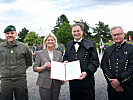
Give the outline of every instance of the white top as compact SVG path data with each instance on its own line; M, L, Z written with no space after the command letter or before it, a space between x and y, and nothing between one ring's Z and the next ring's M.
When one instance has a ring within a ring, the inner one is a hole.
M51 59L52 62L53 59L53 50L52 52L48 51L50 59Z

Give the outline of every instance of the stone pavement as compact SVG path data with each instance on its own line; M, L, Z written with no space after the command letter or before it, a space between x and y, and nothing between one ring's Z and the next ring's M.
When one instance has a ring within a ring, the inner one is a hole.
M100 68L98 68L97 72L95 74L95 84L96 82L95 86L96 100L108 100L107 98L107 94L106 87L107 85L104 77L102 72ZM36 82L38 75L38 73L34 72L33 73L33 69L31 66L27 71L27 80L28 84L29 96L29 100L40 100L40 94L39 96L38 86L36 86ZM59 100L70 100L69 87L69 85L67 81L65 84L63 84L61 88ZM100 54L99 59L101 59L101 55Z

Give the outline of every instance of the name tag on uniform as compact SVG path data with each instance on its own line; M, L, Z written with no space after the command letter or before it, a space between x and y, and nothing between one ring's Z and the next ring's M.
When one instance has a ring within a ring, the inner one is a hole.
M13 50L11 50L11 53L13 53Z

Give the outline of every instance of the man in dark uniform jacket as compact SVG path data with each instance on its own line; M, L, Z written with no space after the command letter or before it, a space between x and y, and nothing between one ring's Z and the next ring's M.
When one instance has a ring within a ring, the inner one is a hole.
M84 26L82 24L78 23L79 24L74 24L72 27L72 33L74 40L71 41L65 44L66 50L63 58L64 62L69 62L73 61L80 60L81 72L82 72L80 77L79 78L79 79L74 80L70 80L69 82L70 92L70 96L71 100L95 100L95 91L94 87L95 85L94 74L99 66L99 62L98 55L96 50L95 43L93 42L82 38L84 30Z
M124 37L125 35L122 28L119 26L117 27L113 27L111 30L112 37L115 44L111 45L110 47L106 48L101 62L101 67L103 71L103 72L108 84L108 96L109 100L133 100L133 45L128 43L124 42Z

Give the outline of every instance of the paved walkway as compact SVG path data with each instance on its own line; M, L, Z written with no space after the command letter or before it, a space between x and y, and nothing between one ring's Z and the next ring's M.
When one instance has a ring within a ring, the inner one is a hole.
M107 100L107 96L106 85L107 85L101 69L99 67L97 71L95 74L95 84L96 82L95 86L96 96L96 100ZM31 66L27 71L27 79L28 83L29 97L30 99L28 100L40 100L40 94L39 96L38 86L36 86L36 82L38 75L38 73L33 72L33 68ZM59 100L70 100L69 91L69 85L67 81L64 85L63 84L61 88ZM99 59L101 59L101 55L100 54Z

